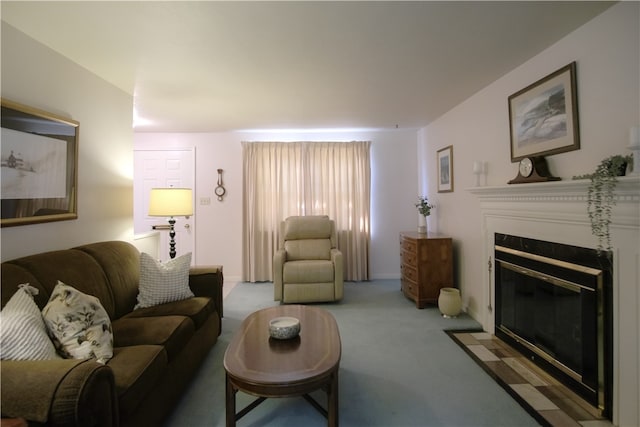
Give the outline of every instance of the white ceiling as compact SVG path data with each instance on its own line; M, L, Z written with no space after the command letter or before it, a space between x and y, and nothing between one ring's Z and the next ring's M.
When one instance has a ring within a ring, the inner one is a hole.
M216 2L212 1L72 2L1 1L1 19L134 96L135 107L140 117L149 120L148 125L136 124L137 131L221 131L255 129L380 128L416 128L424 126L466 98L518 66L613 4L609 2L416 2Z

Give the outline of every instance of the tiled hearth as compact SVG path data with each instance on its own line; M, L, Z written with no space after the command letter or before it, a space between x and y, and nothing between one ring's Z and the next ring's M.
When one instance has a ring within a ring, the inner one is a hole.
M594 408L577 395L568 389L498 338L486 332L448 331L448 334L511 395L539 422L543 425L563 427L612 427L611 422L600 417Z

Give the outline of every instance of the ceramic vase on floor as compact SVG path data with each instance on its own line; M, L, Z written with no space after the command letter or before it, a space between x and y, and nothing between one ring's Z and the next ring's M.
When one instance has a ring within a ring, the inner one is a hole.
M462 306L461 298L459 289L453 288L442 288L439 295L438 302L438 306L444 318L450 318L457 317L460 313Z

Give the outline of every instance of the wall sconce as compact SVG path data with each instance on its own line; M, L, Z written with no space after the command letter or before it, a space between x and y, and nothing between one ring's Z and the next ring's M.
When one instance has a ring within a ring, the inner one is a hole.
M193 215L193 201L192 190L187 188L152 188L150 195L148 216L169 217L170 254L170 258L174 259L176 255L175 244L175 216L183 216L187 217Z
M486 183L486 175L487 169L486 162L482 161L474 161L473 166L473 172L476 177L476 187L480 187L482 185L481 180L481 176L485 176L485 185Z

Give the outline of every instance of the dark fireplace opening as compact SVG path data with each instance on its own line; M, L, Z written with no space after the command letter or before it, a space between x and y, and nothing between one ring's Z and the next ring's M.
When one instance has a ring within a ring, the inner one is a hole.
M496 309L495 314L496 336L513 346L549 373L601 411L602 415L610 419L612 406L612 254L591 249L496 233L495 238L495 259L496 263L495 286Z

